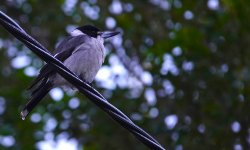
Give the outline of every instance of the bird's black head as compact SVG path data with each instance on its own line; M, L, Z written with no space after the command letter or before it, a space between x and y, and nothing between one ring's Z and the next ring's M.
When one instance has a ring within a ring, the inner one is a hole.
M91 37L97 38L97 36L100 36L105 39L112 37L120 33L121 32L111 31L100 31L98 28L91 25L86 25L82 26L75 29L82 31L81 32Z
M86 34L87 35L88 35L95 38L98 36L98 32L100 31L98 28L91 25L86 25L76 28L77 29Z

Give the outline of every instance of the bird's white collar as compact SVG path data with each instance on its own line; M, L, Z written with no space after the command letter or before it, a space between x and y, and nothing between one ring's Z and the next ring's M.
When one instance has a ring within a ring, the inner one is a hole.
M77 29L76 29L74 30L70 33L72 37L73 36L86 35L86 34L81 31Z

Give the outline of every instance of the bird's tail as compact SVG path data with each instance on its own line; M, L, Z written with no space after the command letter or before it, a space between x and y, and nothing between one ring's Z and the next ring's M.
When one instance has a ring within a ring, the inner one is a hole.
M22 108L21 115L22 119L24 120L27 116L33 109L45 96L50 90L53 86L51 82L47 79L43 79L37 87L36 85L36 88L31 91L31 97L30 99L23 109Z
M32 89L37 89L37 86L40 85L46 80L47 81L49 76L53 73L53 69L50 65L49 67L49 64L45 64L47 65L44 65L40 71L40 72L38 76L27 89L27 90L31 90L32 92Z

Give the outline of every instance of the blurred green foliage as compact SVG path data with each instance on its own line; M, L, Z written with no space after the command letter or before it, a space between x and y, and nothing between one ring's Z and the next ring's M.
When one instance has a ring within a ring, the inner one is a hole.
M127 81L136 80L140 86L131 84L125 87L117 86L113 89L105 88L99 83L94 83L94 87L100 91L109 101L123 111L134 120L134 122L154 136L165 148L178 150L185 149L191 150L200 149L206 150L217 149L233 149L237 150L250 149L250 122L249 113L250 103L249 98L250 94L250 50L250 32L249 23L250 0L201 0L197 1L167 0L159 0L137 1L127 0L121 1L115 0L103 1L91 0L87 1L67 0L54 1L46 0L41 1L35 0L3 0L0 4L0 10L12 17L29 33L52 51L59 40L67 35L66 29L68 25L80 26L86 24L93 24L103 29L108 28L107 18L112 17L115 21L115 29L122 30L122 45L116 46L111 42L107 42L107 48L111 51L107 54L105 65L110 65L110 57L117 55L129 73ZM29 98L26 89L34 78L27 75L27 68L31 66L39 69L43 63L18 41L11 36L1 27L0 34L0 69L0 149L31 149L38 148L37 143L44 140L57 140L59 135L66 134L68 138L77 140L79 149L91 150L96 149L145 149L144 145L127 132L83 96L79 94L65 94L62 100L54 102L49 95L44 100L32 113L41 118L36 121L32 120L32 115L23 122L19 115L20 110ZM31 62L26 66L18 69L12 66L13 59L22 54L31 58ZM75 109L70 108L68 104L72 97L78 97L81 105ZM147 84L143 82L142 72L148 72L152 79L152 84ZM119 86L119 77L114 77L112 81ZM50 129L45 125L51 121L54 127ZM120 46L125 50L126 54L119 51ZM153 102L149 101L153 96ZM135 63L138 67L133 67Z

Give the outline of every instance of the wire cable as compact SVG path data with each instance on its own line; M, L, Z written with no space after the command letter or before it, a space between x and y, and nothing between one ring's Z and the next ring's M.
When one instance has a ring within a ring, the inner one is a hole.
M92 102L108 114L112 119L116 121L122 126L133 134L134 136L148 147L152 149L159 150L164 150L164 149L157 140L156 140L150 135L142 129L133 123L127 116L114 106L107 101L99 92L89 85L80 79L72 72L68 68L64 66L62 62L61 62L51 55L49 51L41 44L29 35L12 19L1 11L0 12L0 23L7 31L13 35L22 42L33 52L47 63L53 67L60 75L73 85Z

